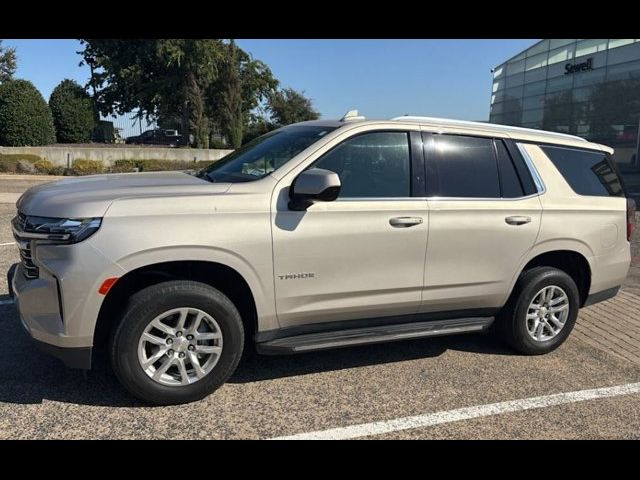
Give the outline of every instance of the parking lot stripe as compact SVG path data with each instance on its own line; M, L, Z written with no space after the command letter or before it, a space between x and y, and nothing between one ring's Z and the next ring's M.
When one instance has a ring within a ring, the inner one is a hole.
M446 411L350 426L274 438L274 440L337 440L350 439L437 425L464 420L547 407L604 398L640 393L640 383L633 383L624 385L561 393L469 407Z
M6 243L0 243L0 247L1 246L15 245L15 242L10 242Z

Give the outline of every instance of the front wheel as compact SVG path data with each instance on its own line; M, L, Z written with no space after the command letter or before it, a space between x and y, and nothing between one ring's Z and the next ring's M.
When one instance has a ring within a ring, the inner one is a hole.
M575 325L580 304L578 288L572 278L562 270L550 267L537 267L523 273L516 284L510 300L496 319L498 330L504 340L513 348L522 354L535 355L547 353L559 347L566 339Z
M243 325L236 307L224 294L210 286L199 282L177 280L165 282L145 288L130 298L122 320L114 330L111 339L110 348L112 365L117 377L129 392L146 402L160 405L181 404L201 399L211 393L224 383L235 370L242 354L244 339Z

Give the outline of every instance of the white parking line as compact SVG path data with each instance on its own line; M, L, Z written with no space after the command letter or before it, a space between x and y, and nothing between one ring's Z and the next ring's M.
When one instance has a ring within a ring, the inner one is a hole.
M11 299L7 300L0 300L0 305L5 305L14 304L15 302L15 300Z
M476 406L384 421L375 422L325 430L274 438L276 440L336 440L349 439L437 425L464 420L540 408L604 398L640 393L640 382L623 385L548 395Z
M15 245L15 242L10 242L6 243L0 243L0 247L1 246Z

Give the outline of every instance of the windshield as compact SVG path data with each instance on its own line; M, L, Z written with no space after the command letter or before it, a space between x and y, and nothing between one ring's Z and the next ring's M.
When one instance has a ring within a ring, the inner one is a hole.
M281 129L266 134L253 140L199 172L197 176L212 182L246 182L260 179L279 168L299 153L337 127L323 126L301 126Z

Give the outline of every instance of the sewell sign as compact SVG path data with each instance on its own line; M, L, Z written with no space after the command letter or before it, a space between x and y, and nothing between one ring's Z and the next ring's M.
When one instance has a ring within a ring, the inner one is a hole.
M565 74L573 74L579 72L593 70L593 58L589 58L584 62L575 64L567 63L565 66Z

